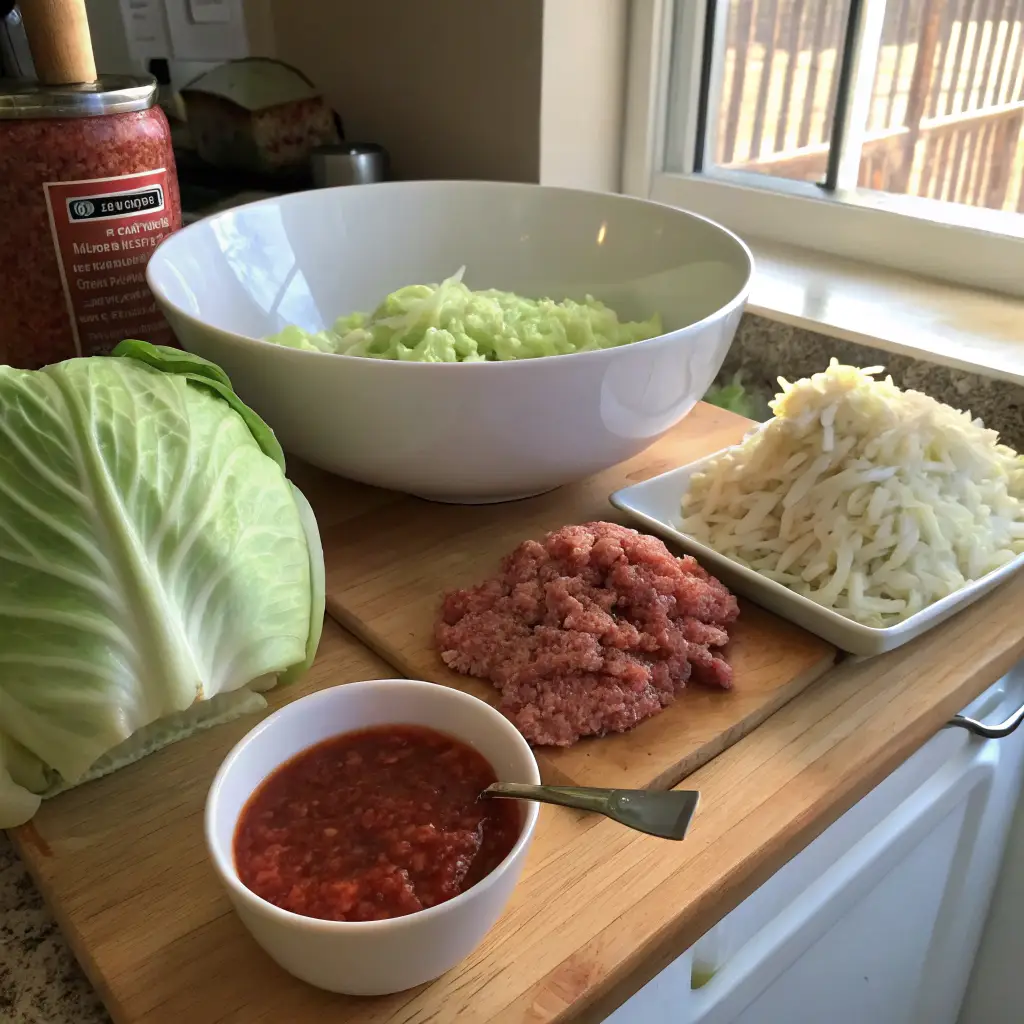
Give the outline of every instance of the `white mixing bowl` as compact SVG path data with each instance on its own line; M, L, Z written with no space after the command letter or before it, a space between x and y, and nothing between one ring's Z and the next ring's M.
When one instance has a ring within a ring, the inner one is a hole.
M684 417L714 380L734 336L749 286L753 262L748 248L729 231L695 214L629 197L521 184L439 181L390 183L317 190L257 202L204 219L163 241L148 263L148 283L183 346L222 365L239 393L274 429L284 448L323 468L363 482L443 501L485 503L540 493L618 463L644 449ZM666 335L613 349L518 361L463 364L408 363L289 349L259 340L291 323L313 331L329 326L340 314L372 310L386 294L404 285L438 282L464 265L470 288L498 288L533 297L582 299L589 292L625 319L645 319L660 312Z
M215 869L241 921L264 950L288 972L319 988L355 995L379 995L404 990L433 980L468 956L500 916L520 876L538 818L538 804L522 802L522 828L515 846L498 866L476 884L446 902L403 917L369 922L338 922L299 916L265 901L241 883L232 852L237 821L252 793L270 773L304 750L339 733L386 724L415 724L443 731L472 746L490 762L499 780L540 784L538 765L528 744L508 720L485 702L454 689L422 681L395 679L348 683L316 692L288 704L258 724L233 748L214 777L205 808L205 840Z

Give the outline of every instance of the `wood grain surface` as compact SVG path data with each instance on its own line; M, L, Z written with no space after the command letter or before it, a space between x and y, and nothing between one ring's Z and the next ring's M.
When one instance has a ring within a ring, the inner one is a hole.
M292 1014L327 1005L324 996L280 971L251 940L231 910L210 865L203 836L202 809L215 772L234 744L258 722L260 716L248 716L174 744L109 776L46 801L31 823L11 833L79 960L117 1021L158 1021L176 1024L224 1019L227 1011L245 1006L243 994L277 1010L276 1021L301 1020ZM328 619L314 667L300 682L267 692L270 711L309 692L345 682L395 675L390 667ZM244 1014L237 1021L264 1019Z
M363 1000L327 995L292 979L269 960L243 930L208 862L202 838L202 809L208 787L223 756L256 719L252 717L187 739L114 774L48 801L30 826L13 831L13 838L77 955L118 1024L453 1024L541 1024L599 1020L673 959L934 734L948 718L1024 657L1023 575L934 632L876 660L844 661L748 735L689 777L684 785L701 791L701 805L685 842L674 843L643 836L594 816L544 806L522 879L503 917L469 958L437 982L394 996ZM329 622L314 671L296 687L269 693L273 706L325 685L390 674L390 668ZM969 742L962 730L946 730L947 743Z
M844 661L686 780L702 793L701 805L685 842L672 843L640 835L594 816L544 806L523 878L502 918L468 960L431 985L388 997L358 1000L321 993L285 975L252 942L229 906L204 850L201 816L208 785L227 750L256 722L255 716L189 738L109 776L46 802L32 824L11 834L66 935L118 1024L450 1024L517 1024L599 1020L673 959L926 741L956 712L1024 657L1023 574L932 633L878 659ZM326 685L394 674L391 668L331 622L327 623L317 662L300 684L268 693L272 707ZM293 470L328 531L373 508L385 509L403 498L337 482L297 465ZM731 442L743 427L738 417L700 412L711 449ZM970 742L962 730L946 730L943 743Z
M531 499L498 505L449 506L407 497L374 506L323 531L329 613L406 676L451 685L497 705L498 691L488 683L450 671L439 658L433 634L443 591L477 584L497 571L501 557L522 541L568 524L599 520L627 521L607 500L612 491L705 455L739 439L748 422L712 407L701 404L680 426L636 458L586 481ZM743 603L727 654L735 675L734 689L727 691L693 684L671 706L627 733L583 740L570 748L537 748L544 779L555 783L630 788L669 788L762 722L831 666L838 652L823 641L749 603Z

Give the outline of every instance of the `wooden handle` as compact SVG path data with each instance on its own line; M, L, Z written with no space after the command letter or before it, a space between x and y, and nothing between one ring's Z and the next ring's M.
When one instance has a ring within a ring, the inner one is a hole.
M43 84L52 85L93 82L97 76L84 0L21 0L20 7L26 34L38 78Z

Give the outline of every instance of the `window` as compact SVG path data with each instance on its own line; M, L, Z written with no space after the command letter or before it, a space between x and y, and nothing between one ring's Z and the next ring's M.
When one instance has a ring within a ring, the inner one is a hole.
M782 242L1024 296L1024 0L635 0L632 11L624 189L707 214L749 238Z

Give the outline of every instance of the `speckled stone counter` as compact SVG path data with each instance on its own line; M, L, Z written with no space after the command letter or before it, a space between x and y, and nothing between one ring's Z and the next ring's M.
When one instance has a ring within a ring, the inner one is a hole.
M746 388L768 399L778 390L776 378L780 375L792 381L825 369L832 355L844 363L864 367L881 364L899 387L917 390L956 408L969 411L999 433L1003 441L1018 450L1024 450L1024 387L978 374L933 364L926 361L832 338L748 313L744 316L719 378L726 382L739 370Z
M110 1024L110 1020L97 996L81 971L5 833L0 830L0 1024Z

